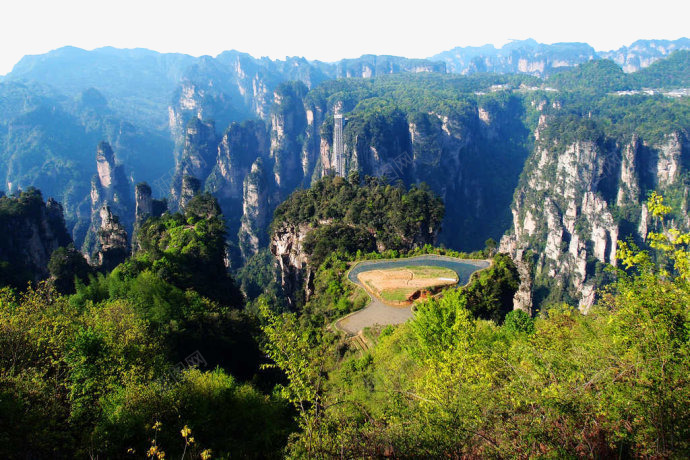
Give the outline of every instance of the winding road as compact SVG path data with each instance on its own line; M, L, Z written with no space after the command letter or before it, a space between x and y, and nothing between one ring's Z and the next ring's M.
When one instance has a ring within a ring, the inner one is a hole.
M425 255L409 258L386 260L377 260L358 262L348 273L348 279L353 283L364 288L357 277L361 273L372 270L396 268L411 266L437 266L452 269L459 277L458 287L466 284L474 272L486 268L490 265L490 261L482 260L459 259L445 256ZM411 306L401 307L388 305L369 294L370 300L367 306L336 321L335 326L349 335L355 336L365 328L377 325L394 325L404 323L414 315Z

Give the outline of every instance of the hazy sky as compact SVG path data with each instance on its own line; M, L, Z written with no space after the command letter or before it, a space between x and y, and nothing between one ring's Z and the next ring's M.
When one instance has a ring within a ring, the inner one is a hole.
M337 2L326 0L247 0L243 1L167 0L52 0L48 1L6 0L0 9L0 75L6 74L23 55L43 53L67 45L90 49L105 46L124 48L142 47L164 52L180 52L196 55L216 55L223 50L235 49L259 56L282 58L295 55L328 61L369 53L424 57L458 46L476 46L489 43L499 46L512 39L533 38L540 42L579 41L588 42L598 50L614 49L640 38L677 38L690 35L690 3L686 0L625 1L615 0L493 0L458 1L420 0L413 1L345 0Z

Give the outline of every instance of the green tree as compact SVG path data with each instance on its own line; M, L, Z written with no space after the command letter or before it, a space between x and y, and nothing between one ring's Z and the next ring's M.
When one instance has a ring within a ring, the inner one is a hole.
M86 282L89 276L93 271L84 257L72 244L67 247L61 247L53 251L48 266L49 271L54 284L58 292L62 294L71 294L75 292L75 278L82 282Z

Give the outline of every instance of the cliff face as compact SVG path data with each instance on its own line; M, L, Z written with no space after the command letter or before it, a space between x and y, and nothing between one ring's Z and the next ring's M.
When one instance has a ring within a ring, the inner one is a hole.
M235 51L226 51L214 58L204 56L189 65L173 94L172 101L168 108L168 124L177 148L178 157L183 148L185 125L190 118L213 119L220 126L226 126L233 122L256 118L267 120L270 116L276 90L286 82L301 82L309 89L329 79L349 77L374 77L378 75L404 73L445 73L445 63L409 58L367 55L354 59L347 59L334 63L310 62L303 58L289 57L284 61L254 58L248 54Z
M48 277L48 262L53 251L59 247L66 246L72 242L66 229L61 205L51 198L44 203L39 191L31 190L15 196L0 196L0 230L3 236L0 242L0 279L3 284L8 284L23 288L28 280L35 282Z
M437 54L429 59L444 61L451 72L465 74L488 72L503 73L524 73L542 77L564 67L572 67L597 57L596 51L590 46L585 43L558 43L550 45L538 43L532 39L510 42L498 50L492 45L487 45L480 47L459 47Z
M512 205L513 225L511 231L501 240L500 251L510 253L520 268L523 284L515 299L515 307L528 310L535 304L558 298L555 293L578 304L585 313L595 301L595 290L604 279L603 264L616 265L615 253L618 240L629 236L642 239L646 236L647 216L644 201L648 191L659 190L674 196L687 196L687 191L679 180L683 166L681 159L689 154L687 142L683 134L675 132L654 144L648 144L635 135L623 144L601 135L583 136L577 141L567 141L568 135L549 133L551 118L543 116L536 132L537 146L527 162Z
M300 141L303 137L308 124L303 100L308 90L302 83L282 85L274 94L274 109L271 115L271 137L270 156L273 161L274 180L280 191L280 195L283 199L299 185L303 184L306 176L302 166L302 149L303 145Z
M213 170L205 180L205 189L213 194L218 200L223 211L229 234L233 238L239 232L244 211L246 179L252 170L252 165L259 159L267 159L270 146L269 134L264 122L258 121L249 121L241 123L232 123L222 137L217 147L217 156Z
M214 124L194 119L187 126L183 153L176 169L171 188L172 204L174 209L182 209L192 197L202 191L208 191L217 198L223 212L231 244L239 246L246 258L257 252L258 245L266 246L266 230L269 218L278 202L277 191L282 178L280 174L269 174L276 164L275 157L271 156L271 140L266 124L261 121L246 121L242 123L232 123L221 137L216 136ZM238 263L238 259L231 262Z
M196 118L189 122L185 131L184 147L176 169L171 192L173 203L181 207L192 195L200 190L209 191L217 197L222 208L232 244L236 241L245 260L267 244L267 229L274 208L297 187L309 184L315 165L314 159L304 160L310 155L314 157L311 150L305 149L302 140L309 129L313 131L317 128L314 123L308 124L304 101L308 89L302 83L291 83L279 87L273 95L271 112L268 125L260 121L246 121L242 123L231 123L221 138L215 136L215 127ZM198 180L198 185L192 188L193 182ZM190 193L183 194L183 187ZM187 187L183 186L187 179Z
M114 216L109 206L105 204L99 209L99 213L100 226L97 232L98 241L97 244L97 249L92 259L92 263L106 272L113 270L116 266L125 261L130 253L130 248L128 241L127 232L124 227L120 222L117 216Z
M123 228L131 233L133 228L135 212L135 205L131 197L130 184L126 177L123 165L116 163L114 152L108 143L102 142L97 146L96 157L96 166L97 174L92 178L90 198L91 204L90 224L81 250L92 262L96 253L100 250L98 234L103 225L101 209L106 206L114 215L121 216Z
M358 171L361 175L386 176L392 184L401 179L406 185L424 182L443 198L446 208L446 216L439 239L447 245L469 249L481 248L488 236L498 240L509 227L509 207L517 180L530 147L529 132L522 122L526 110L517 96L508 96L503 98L483 98L458 110L435 112L404 111L390 106L375 112L350 111L358 101L318 103L308 97L304 103L306 110L296 103L291 117L301 120L302 134L292 132L292 137L302 138L301 167L293 162L289 173L284 173L283 177L302 178L303 185L332 172L333 132L333 112L344 111L346 118L344 129L345 153L345 172ZM298 151L281 140L285 131L282 123L273 128L276 133L274 151Z
M277 260L280 276L280 284L291 307L297 304L300 291L304 292L304 297L308 298L313 277L313 270L310 266L308 256L303 246L306 237L313 228L306 224L281 226L272 233L270 241L270 250Z
M634 72L649 66L658 60L668 55L677 50L690 49L690 39L684 38L672 41L668 40L639 40L633 43L629 46L624 46L616 50L598 53L602 58L614 60L625 72Z
M264 168L260 157L253 164L250 172L244 180L243 191L241 226L238 235L240 248L243 258L247 260L258 252L260 248L267 246L268 240L267 229L270 223L272 212L276 201L271 195L270 181Z
M184 137L184 148L173 177L170 192L173 210L184 206L184 197L188 195L190 184L184 184L184 178L191 177L202 182L210 173L216 161L217 149L217 141L214 121L203 121L198 118L192 118L186 125ZM197 193L200 185L197 185L193 193Z

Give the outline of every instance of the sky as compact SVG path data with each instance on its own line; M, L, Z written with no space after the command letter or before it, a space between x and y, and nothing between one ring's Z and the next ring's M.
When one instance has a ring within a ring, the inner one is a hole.
M499 47L511 40L533 38L542 43L570 41L587 42L598 50L616 49L642 38L676 39L690 34L690 2L682 0L657 0L653 1L587 0L570 1L554 0L419 0L415 1L363 0L246 0L238 2L231 0L107 0L9 0L0 7L0 76L5 74L26 54L41 54L66 45L89 49L107 46L122 48L147 48L162 52L179 52L198 56L206 54L214 56L225 50L234 49L249 53L256 57L266 56L283 59L287 56L299 56L326 61L357 57L363 54L388 54L422 58L459 46L478 46L489 43Z

